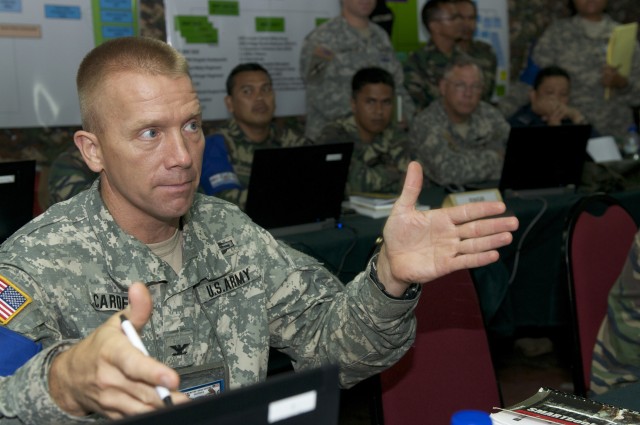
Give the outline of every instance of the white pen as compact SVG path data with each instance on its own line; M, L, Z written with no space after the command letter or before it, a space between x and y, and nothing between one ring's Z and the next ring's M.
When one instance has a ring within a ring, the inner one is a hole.
M127 337L133 346L140 350L144 355L149 356L149 354L141 340L137 332L131 322L127 318L124 314L120 314L121 327ZM155 386L156 391L166 406L171 406L172 402L169 390L162 386Z

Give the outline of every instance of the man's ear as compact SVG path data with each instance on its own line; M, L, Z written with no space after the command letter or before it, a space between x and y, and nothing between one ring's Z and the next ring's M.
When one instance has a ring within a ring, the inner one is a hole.
M229 114L233 115L233 105L231 96L227 95L224 98L224 102Z
M83 130L79 130L74 135L74 142L81 154L85 162L90 169L95 172L98 173L102 171L104 167L100 142L98 138L95 134Z
M536 91L534 89L530 89L528 94L529 96L530 103L533 104L536 100Z
M355 115L356 111L356 103L354 98L352 96L350 99L351 110L354 115Z

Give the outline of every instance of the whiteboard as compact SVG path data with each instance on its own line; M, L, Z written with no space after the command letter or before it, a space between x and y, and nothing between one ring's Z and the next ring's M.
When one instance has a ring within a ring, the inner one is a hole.
M76 71L83 57L96 45L106 39L137 34L139 25L136 0L131 0L1 0L0 5L0 102L0 128L75 126L81 123L75 83Z

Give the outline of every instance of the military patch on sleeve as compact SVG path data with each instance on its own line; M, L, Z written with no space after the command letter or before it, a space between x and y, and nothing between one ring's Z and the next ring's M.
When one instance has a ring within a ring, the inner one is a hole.
M0 324L5 325L11 320L25 307L33 300L28 295L16 287L13 283L3 276L0 276Z

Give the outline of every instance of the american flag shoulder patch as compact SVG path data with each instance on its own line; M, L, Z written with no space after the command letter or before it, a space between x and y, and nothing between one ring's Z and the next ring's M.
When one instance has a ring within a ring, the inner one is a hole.
M31 297L16 287L11 281L0 275L0 324L5 325L11 320L32 301Z

